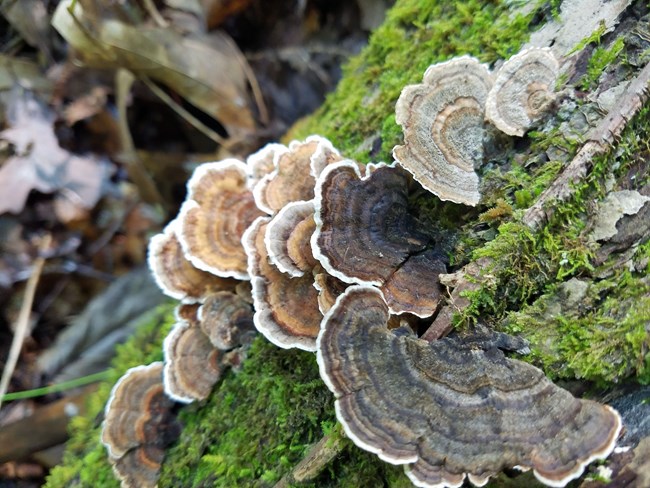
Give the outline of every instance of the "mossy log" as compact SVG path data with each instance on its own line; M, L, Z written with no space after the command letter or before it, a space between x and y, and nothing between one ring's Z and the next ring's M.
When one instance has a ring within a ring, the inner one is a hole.
M361 54L349 62L340 85L316 114L296 125L288 137L301 138L313 132L327 137L345 154L363 161L390 161L392 147L401 142L401 128L395 123L394 106L403 85L419 82L427 65L466 53L492 65L518 52L532 38L543 45L553 44L572 60L560 83L562 87L557 106L542 124L522 138L497 137L481 173L482 201L476 209L428 198L420 202L422 218L445 240L453 270L469 269L472 263L482 263L451 322L459 329L478 321L497 330L521 335L530 341L532 353L523 357L578 394L603 400L622 384L635 388L650 382L650 279L649 204L634 215L619 215L615 237L597 243L592 233L606 212L610 192L629 190L650 196L650 105L646 103L647 64L650 59L648 2L582 0L534 4L509 1L468 1L398 0ZM241 372L227 374L207 401L181 409L182 435L166 456L159 487L237 486L285 486L398 487L411 485L400 467L390 466L346 441L336 423L332 395L319 378L315 357L311 353L281 350L258 337ZM87 416L74 419L64 463L52 470L47 487L117 486L98 436L102 408L112 384L104 384L92 399ZM114 363L114 380L128 367L161 359L160 345L172 321L171 306L165 306L119 351ZM532 476L509 473L492 480L489 486L538 486ZM593 137L593 130L609 123L608 134L582 163L575 157ZM337 454L317 456L309 448L328 435ZM303 472L311 459L325 460L300 482L292 473L299 464ZM540 196L545 200L534 224L526 219ZM554 185L562 191L543 196L543 192ZM567 177L572 164L581 166Z

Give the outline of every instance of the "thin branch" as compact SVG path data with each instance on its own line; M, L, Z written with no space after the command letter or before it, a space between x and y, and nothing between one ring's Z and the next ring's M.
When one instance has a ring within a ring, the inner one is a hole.
M164 18L158 10L153 0L143 0L144 6L147 11L156 24L160 27L165 28L169 27L169 24Z
M537 229L552 216L558 203L568 200L575 191L575 184L586 176L592 168L594 157L605 154L620 135L627 124L639 111L650 95L649 87L650 83L650 64L647 64L639 74L629 85L614 108L589 135L587 141L558 178L540 196L536 203L527 210L523 217L523 222L533 229Z
M119 69L115 75L116 95L116 103L118 111L118 121L120 137L122 148L121 157L126 163L127 167L127 171L131 179L137 187L143 200L152 204L157 204L164 208L165 203L153 180L137 156L134 143L128 126L127 113L127 99L135 77L131 72L125 69Z
M36 290L45 262L44 253L50 245L52 238L50 234L46 234L42 240L39 247L39 255L34 262L32 273L26 285L25 293L17 321L15 330L9 354L0 381L0 409L10 381L18 361L25 337L27 333Z
M227 148L232 146L233 142L229 139L222 137L203 123L169 96L165 91L160 88L147 77L143 75L142 80L150 90L180 116L202 133L215 142Z
M288 475L284 476L273 488L286 488L292 484L308 481L313 479L321 473L325 468L342 450L345 445L341 432L334 431L330 434L326 435L314 445L313 445L305 456Z

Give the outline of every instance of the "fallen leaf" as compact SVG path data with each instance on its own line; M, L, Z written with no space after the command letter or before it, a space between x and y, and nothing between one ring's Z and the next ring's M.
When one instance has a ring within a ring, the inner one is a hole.
M108 174L108 164L105 159L92 156L81 156L73 154L60 147L52 125L54 117L50 110L39 102L28 91L22 94L16 93L9 100L7 110L7 119L12 127L0 132L0 138L13 144L15 155L6 160L0 169L0 213L8 212L17 213L23 209L30 191L37 190L46 193L63 191L67 199L73 202L79 208L91 209L102 195Z
M154 27L147 25L129 25L117 19L107 18L98 19L85 13L84 5L94 5L94 2L75 2L73 17L68 9L73 2L66 0L59 3L51 23L77 52L81 60L88 66L112 69L125 68L139 77L147 77L164 84L178 93L195 106L219 121L231 137L242 138L253 132L256 126L248 104L246 61L234 42L224 33L199 34L184 36L169 28Z

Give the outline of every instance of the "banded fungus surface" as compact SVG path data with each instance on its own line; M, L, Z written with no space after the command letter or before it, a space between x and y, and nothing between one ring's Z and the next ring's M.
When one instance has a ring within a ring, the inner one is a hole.
M108 452L114 473L121 484L122 488L153 488L157 483L166 447L175 441L180 433L180 427L175 418L174 402L164 394L162 379L163 363L158 362L145 366L139 366L129 369L118 381L113 388L105 408L105 417L102 427L101 440Z
M495 82L486 100L486 117L497 129L509 135L516 136L523 136L526 131L542 118L552 104L555 98L554 91L559 74L559 63L549 48L532 48L524 50L507 60L496 74Z
M255 201L259 209L270 215L274 215L290 202L311 200L313 196L315 179L325 166L341 158L338 152L326 138L314 135L307 138L303 141L292 141L287 148L274 150L273 171L260 180L254 189Z
M431 245L432 237L423 232L417 220L409 211L408 202L409 180L407 173L397 167L384 165L376 167L363 177L357 165L349 160L333 164L326 168L320 176L316 185L315 210L316 229L312 237L312 252L328 273L346 283L376 286L381 289L393 314L409 313L422 317L431 316L436 309L441 295L438 274L446 272L446 265Z
M196 169L188 183L188 196L179 213L180 228L178 236L187 259L196 267L218 276L248 280L246 255L241 244L242 234L255 218L263 214L257 207L252 193L247 185L249 173L247 164L235 159L230 159L212 163L204 163Z
M342 295L326 315L317 342L317 358L322 378L336 397L335 409L348 437L360 447L374 453L387 462L404 465L407 474L415 485L429 487L460 487L466 477L475 485L483 486L491 476L506 468L532 469L539 480L550 486L562 486L581 475L587 463L606 457L613 449L621 428L621 417L609 406L576 398L547 379L542 371L526 363L506 358L499 349L482 350L448 338L432 342L420 340L406 326L390 331L386 325L389 318L388 306L377 289L365 286L352 286Z
M394 159L412 174L423 187L443 200L474 206L480 201L479 182L475 169L483 160L484 110L489 90L492 86L492 76L487 67L468 55L430 66L425 72L422 84L406 86L402 91L396 105L396 122L403 128L405 144L396 146L393 151Z
M310 351L315 350L315 340L320 328L321 315L318 306L318 294L313 285L313 277L310 272L297 277L283 273L271 262L265 242L266 231L270 221L269 217L259 217L246 231L243 238L244 247L248 255L249 264L248 271L251 278L253 303L255 308L254 323L256 328L271 342L282 348L297 348Z
M237 280L230 278L223 278L197 268L186 258L178 238L178 220L173 220L166 227L163 232L152 237L149 244L148 253L148 264L152 275L157 284L164 294L185 303L193 303L201 301L210 294L218 291L233 290L237 284Z
M163 342L164 362L163 376L165 393L177 402L188 403L207 398L227 367L239 364L245 348L251 341L253 336L252 317L253 313L249 304L235 294L228 292L219 292L209 296L201 305L180 305L176 313L177 321Z

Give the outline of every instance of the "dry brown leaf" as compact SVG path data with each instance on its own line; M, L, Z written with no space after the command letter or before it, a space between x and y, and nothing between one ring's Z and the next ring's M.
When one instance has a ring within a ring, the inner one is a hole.
M88 209L93 207L102 194L108 171L106 160L92 156L80 156L72 154L60 147L53 129L53 114L29 94L14 93L8 105L7 118L12 127L0 132L0 138L13 144L15 155L6 160L0 169L0 213L9 212L17 213L22 210L31 189L47 193L58 191L76 207Z
M44 54L49 55L50 49L50 33L49 16L44 0L3 0L0 6L0 12L28 44L41 50Z
M125 68L140 77L146 76L164 84L178 93L191 103L219 121L232 137L241 138L254 131L255 122L248 105L247 79L244 67L246 62L239 50L226 34L218 33L183 36L171 29L143 25L133 26L116 19L87 17L80 1L74 5L74 19L68 9L72 2L68 0L60 2L51 23L77 52L82 61L91 66L110 69Z

